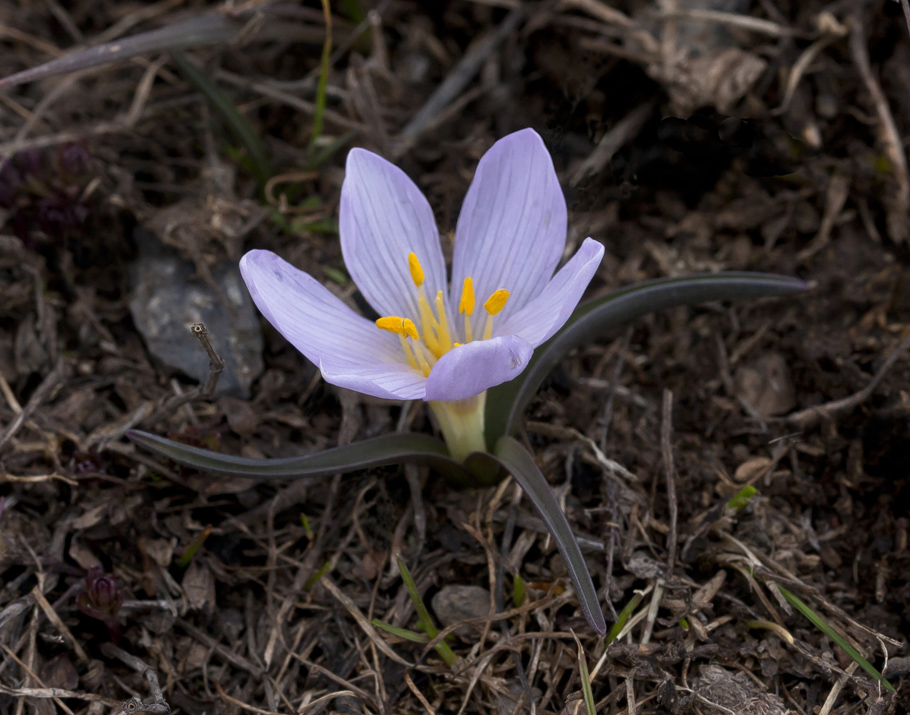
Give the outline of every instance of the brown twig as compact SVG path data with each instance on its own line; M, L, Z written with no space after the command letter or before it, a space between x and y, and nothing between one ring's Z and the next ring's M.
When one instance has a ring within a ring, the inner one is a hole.
M499 26L475 42L428 99L422 107L400 133L403 143L398 149L399 155L411 143L424 132L437 115L459 96L467 85L475 76L484 62L503 41L520 26L525 17L525 10L520 6L510 12Z
M825 404L811 407L782 418L783 423L796 429L803 430L813 427L822 421L832 420L854 409L868 399L874 392L882 380L895 363L910 346L910 335L908 335L891 353L867 385L861 390L845 398L829 402Z
M661 433L661 440L662 454L667 485L667 494L670 517L669 531L667 537L667 578L671 574L675 563L677 548L677 538L678 505L677 498L674 459L672 448L672 414L673 394L671 390L665 389L663 395Z
M52 370L37 387L26 405L13 419L0 435L0 450L15 435L31 415L50 395L63 379L65 372L65 363L61 357Z
M908 214L910 214L910 175L903 147L903 143L884 93L871 68L862 18L863 3L856 3L851 17L850 44L851 54L857 69L871 97L878 115L879 135L897 183L896 192L887 205L887 224L890 237L896 244L908 239Z
M172 710L164 698L159 683L157 672L142 660L124 651L111 643L106 643L101 646L102 654L112 658L117 658L144 676L147 680L152 698L146 701L133 697L122 703L122 711L128 715L137 715L141 713L149 713L153 715L166 715Z
M224 359L220 357L214 349L209 339L207 330L204 324L198 323L192 326L191 330L207 354L210 362L208 376L198 395L204 399L210 399L214 393L221 374L225 367L225 363ZM180 405L170 405L169 408L173 410ZM186 393L184 397L188 396L191 393Z

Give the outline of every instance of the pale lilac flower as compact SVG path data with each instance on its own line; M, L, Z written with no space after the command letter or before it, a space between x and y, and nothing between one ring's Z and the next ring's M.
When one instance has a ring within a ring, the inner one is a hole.
M375 322L360 316L313 278L267 250L249 251L240 262L241 273L258 308L279 332L319 368L326 382L381 398L463 401L517 376L526 367L534 349L549 338L568 320L601 261L604 246L589 238L561 270L552 275L564 251L567 229L566 204L547 148L537 133L528 128L502 138L482 157L457 222L451 284L448 280L439 235L429 202L402 170L370 151L353 148L348 156L341 198L339 231L345 264L364 297L383 318Z

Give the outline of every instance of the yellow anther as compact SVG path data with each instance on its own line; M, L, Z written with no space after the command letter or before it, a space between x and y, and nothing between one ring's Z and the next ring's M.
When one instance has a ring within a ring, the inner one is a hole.
M503 310L510 295L510 291L503 289L499 289L494 292L487 300L484 304L484 308L489 315L496 315Z
M415 324L409 319L396 316L382 317L375 321L376 326L381 329L416 340L419 336Z
M475 308L475 297L472 278L469 276L464 278L462 295L459 306L459 312L460 314L464 313L468 315L472 315Z
M453 345L453 347L458 347L462 345L462 343L455 342Z
M410 252L408 255L408 265L411 277L416 287L420 287L424 282L425 278L424 273L418 258L414 252Z

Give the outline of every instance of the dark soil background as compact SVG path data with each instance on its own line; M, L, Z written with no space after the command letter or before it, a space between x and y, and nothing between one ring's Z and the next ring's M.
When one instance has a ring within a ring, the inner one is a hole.
M323 133L314 140L314 113L326 25L320 4L6 0L0 3L0 77L40 65L71 51L174 25L213 12L231 13L231 38L171 55L161 51L0 90L0 714L120 712L185 713L582 713L580 655L589 669L597 713L908 713L910 438L910 193L905 144L910 131L910 42L900 3L750 0L333 1L331 66ZM513 481L484 491L456 491L428 469L390 469L333 478L264 483L199 474L134 448L123 434L135 427L235 455L275 457L307 453L398 429L433 430L424 407L383 403L334 389L252 309L236 274L237 259L251 247L274 250L354 304L363 304L341 262L336 219L345 155L351 146L365 146L397 162L429 196L446 245L477 161L497 138L530 125L551 150L570 206L569 248L591 235L607 247L590 296L649 278L719 270L764 271L799 276L816 287L801 297L673 309L641 320L573 354L552 375L529 410L526 438L579 535L609 620L639 598L624 632L607 648L583 620L563 563L536 514ZM417 632L418 618L401 580L396 559L407 563L437 623L449 629L458 664L449 669L433 649L370 625L372 619ZM777 584L793 592L890 679L892 694L781 597ZM223 95L264 146L271 181L220 107L206 100L186 61ZM211 399L200 393L209 361L189 329L201 320L228 367ZM758 492L740 512L724 507L747 484ZM501 591L505 616L490 618Z

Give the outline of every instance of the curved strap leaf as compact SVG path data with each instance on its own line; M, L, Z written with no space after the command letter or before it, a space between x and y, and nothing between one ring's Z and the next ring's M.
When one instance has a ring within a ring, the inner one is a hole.
M559 504L553 491L531 455L514 438L506 436L498 440L493 455L481 452L472 453L466 461L468 468L482 466L486 471L497 465L513 475L535 506L544 520L567 566L585 616L588 622L597 633L603 636L606 632L606 623L592 579L567 519Z
M811 289L811 285L799 279L779 275L745 272L723 272L659 279L636 284L610 293L582 304L562 329L551 339L536 349L528 367L515 379L489 390L487 395L486 432L488 444L493 444L502 436L513 434L528 404L549 372L572 349L601 337L616 326L652 312L672 307L721 300L733 300L797 294Z
M430 436L410 433L386 435L308 455L277 459L256 459L226 455L187 445L146 432L132 430L125 433L133 442L150 451L171 459L183 465L206 472L230 476L243 477L261 481L289 480L302 477L324 476L407 462L428 464L454 479L470 482L471 476L464 466L451 459L443 442Z

